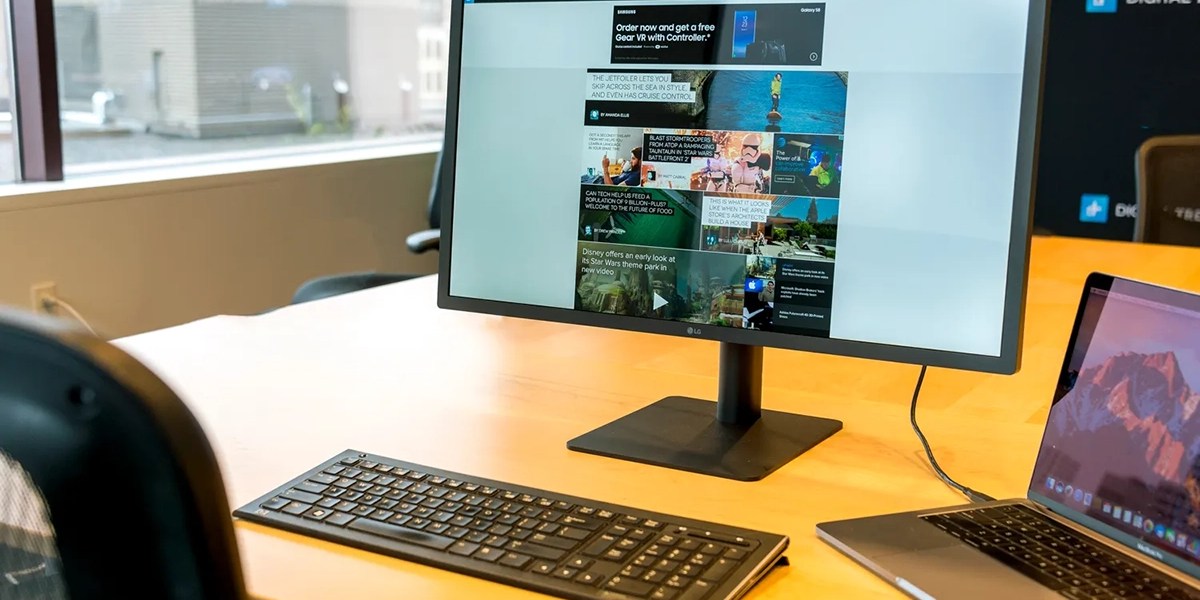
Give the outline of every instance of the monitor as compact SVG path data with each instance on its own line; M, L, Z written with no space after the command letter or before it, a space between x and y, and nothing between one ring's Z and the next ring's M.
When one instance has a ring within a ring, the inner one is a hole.
M1200 59L1196 55L1196 35L1200 28L1200 9L1195 1L1107 0L1074 0L1054 3L1048 17L1043 110L1035 226L1053 234L1125 240L1133 239L1139 216L1139 191L1155 182L1140 180L1139 165L1156 146L1182 136L1192 136L1193 147L1200 139L1200 114L1195 101L1200 95ZM1194 195L1171 216L1195 229L1200 217Z
M760 388L763 346L1000 373L1017 371L1027 269L1045 0L747 2L466 0L453 2L447 131L442 170L443 210L439 305L446 308L720 341L718 403L672 396L568 442L572 449L739 479L759 479L840 429L840 422L761 409Z

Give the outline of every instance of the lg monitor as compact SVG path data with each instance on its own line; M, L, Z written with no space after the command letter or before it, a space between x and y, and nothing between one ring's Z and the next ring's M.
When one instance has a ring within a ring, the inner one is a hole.
M761 409L762 347L771 347L1009 374L1019 367L1038 112L1045 0L752 2L722 3L589 0L469 0L453 2L447 127L441 182L443 198L440 307L721 342L718 402L670 397L568 442L571 449L739 479L759 479L840 429L837 421Z

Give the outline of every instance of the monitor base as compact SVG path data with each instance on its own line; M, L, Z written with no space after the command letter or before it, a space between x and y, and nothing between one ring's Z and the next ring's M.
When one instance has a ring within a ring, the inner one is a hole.
M843 423L830 419L766 410L751 424L725 424L713 417L717 403L675 396L666 398L572 440L566 445L572 450L741 481L760 480L840 430Z

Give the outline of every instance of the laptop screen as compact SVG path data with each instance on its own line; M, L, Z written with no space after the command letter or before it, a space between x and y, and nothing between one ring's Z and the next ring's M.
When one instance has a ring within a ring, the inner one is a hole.
M1030 497L1149 556L1195 574L1200 559L1200 390L1200 352L1200 296L1135 282L1094 276L1090 283L1048 421L1030 489Z

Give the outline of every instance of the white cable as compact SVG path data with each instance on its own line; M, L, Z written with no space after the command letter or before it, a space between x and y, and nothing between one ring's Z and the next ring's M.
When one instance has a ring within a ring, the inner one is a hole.
M87 321L75 308L65 301L56 297L44 297L43 303L62 308L67 311L70 315L80 323L94 336L99 337L96 331Z

